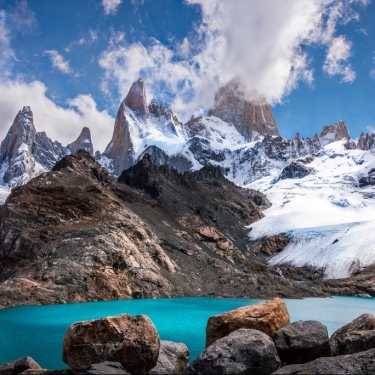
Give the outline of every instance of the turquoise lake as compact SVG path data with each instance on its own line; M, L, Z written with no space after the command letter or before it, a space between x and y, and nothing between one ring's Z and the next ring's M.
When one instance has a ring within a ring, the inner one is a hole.
M191 361L204 349L205 341L205 329L207 320L210 316L261 301L252 299L192 298L174 298L167 299L121 300L117 301L93 302L74 304L17 307L0 310L0 364L12 361L20 356L32 356L43 368L54 369L60 369L68 367L62 360L62 343L65 331L71 323L82 320L86 320L127 313L135 315L144 314L149 316L158 330L161 339L185 343L190 351ZM301 300L283 299L287 305L292 321L303 320L318 320L327 326L330 335L338 328L364 313L370 313L375 314L375 298L345 297L334 297L330 298L309 298Z

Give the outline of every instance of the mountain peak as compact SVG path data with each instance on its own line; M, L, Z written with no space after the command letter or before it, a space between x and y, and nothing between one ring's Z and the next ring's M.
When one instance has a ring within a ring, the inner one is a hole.
M70 144L69 143L66 147L72 154L77 152L81 149L85 150L86 151L87 151L92 157L94 153L93 146L91 138L91 133L89 128L88 127L84 127L76 140Z
M215 101L214 106L208 111L208 116L215 116L229 124L233 124L239 133L248 141L256 140L261 136L269 135L272 136L280 136L276 122L273 116L271 107L264 99L257 95L252 98L248 98L239 81L233 80L218 90L215 96Z
M145 121L148 117L148 111L145 84L142 78L140 78L135 82L134 81L125 99L125 105L132 110L137 113Z

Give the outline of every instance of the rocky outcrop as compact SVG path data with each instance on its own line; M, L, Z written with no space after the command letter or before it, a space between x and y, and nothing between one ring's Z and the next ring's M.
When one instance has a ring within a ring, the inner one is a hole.
M160 341L158 333L155 327L151 321L147 316L143 315L134 316L126 314L122 314L114 317L109 317L96 320L78 322L71 325L68 329L65 334L63 345L63 361L67 363L74 373L87 369L91 364L106 361L119 362L127 372L134 374L146 374L150 370L155 367L159 355L160 345Z
M79 136L75 141L70 144L69 143L66 147L70 152L71 153L75 153L82 149L86 151L92 156L94 156L94 151L92 142L90 129L88 127L84 127L81 132Z
M375 168L374 168L369 171L367 176L363 177L360 178L358 182L359 182L359 187L363 187L371 185L375 185Z
M277 354L276 349L270 337L262 332L252 329L239 329L216 341L198 356L188 367L186 374L255 374L264 375L271 374L280 367L280 360Z
M340 355L338 344L339 341L344 343L345 338L350 332L355 331L362 331L375 330L375 316L371 314L364 314L351 322L345 325L334 332L330 339L330 344L332 352L332 356Z
M340 140L345 139L349 141L350 137L349 132L344 121L341 120L334 125L329 125L324 127L319 137L319 140L322 147L326 145L327 144Z
M267 258L281 251L286 247L290 240L291 239L282 233L277 235L269 237L263 240L259 240L250 242L248 246L251 250L253 252L258 256L263 258Z
M206 331L206 347L210 346L217 340L240 328L255 329L263 332L271 337L281 328L289 324L290 322L290 318L285 303L279 298L275 298L269 301L243 307L221 314L210 317L207 324Z
M153 369L149 371L149 374L184 374L185 371L188 365L189 357L189 351L186 345L182 343L177 343L170 341L160 340L160 350L158 359L157 364Z
M296 364L283 367L276 371L273 375L296 375L315 374L319 375L334 374L360 374L367 375L374 374L375 370L375 348L367 351L355 354L335 357L327 357L319 358L311 362L303 364Z
M148 118L149 115L148 111L146 94L145 85L143 79L139 78L136 82L133 83L124 101L124 104L133 111L144 121Z
M273 337L274 342L279 356L282 362L289 364L299 364L309 362L321 357L331 357L331 351L327 328L322 323L315 321L297 321L286 326L277 331Z
M375 133L372 133L370 134L362 132L358 140L356 145L358 149L365 150L375 149Z
M296 162L292 162L287 166L283 169L279 177L280 180L285 179L302 178L310 174L310 171L305 167L303 165Z
M215 102L213 106L208 112L208 116L216 116L229 124L233 124L239 133L244 137L246 141L253 141L258 140L260 136L280 136L278 128L272 112L271 106L262 99L248 100L244 91L241 86L240 82L236 81L232 81L219 89L215 96Z

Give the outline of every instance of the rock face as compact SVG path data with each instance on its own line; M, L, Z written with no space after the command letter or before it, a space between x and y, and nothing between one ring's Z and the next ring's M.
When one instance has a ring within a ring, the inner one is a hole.
M106 360L120 363L126 371L135 374L145 374L156 365L160 347L160 343L159 336L155 327L149 318L144 315L132 316L127 314L123 314L113 317L109 317L101 319L74 323L68 329L65 334L63 345L63 359L75 373L76 372L89 368L91 364L101 362Z
M276 331L290 323L290 318L285 303L279 298L275 298L269 301L243 307L218 315L213 316L209 318L206 329L206 347L210 346L217 340L224 337L232 332L241 328L254 329L261 331L272 337Z
M313 289L282 278L275 270L261 263L246 247L247 226L263 216L261 209L269 204L264 195L256 191L241 189L223 176L220 169L210 166L199 171L182 175L164 166L151 165L147 158L125 173L123 183L118 182L84 150L60 160L52 171L35 178L25 185L14 189L0 210L0 306L55 303L134 298L155 298L178 296L205 296L210 295L255 298L269 298L275 295L288 296L326 296L319 288ZM152 197L136 179L145 174L145 181L155 182L156 199Z
M264 375L272 373L280 367L280 361L273 343L269 336L257 330L251 329L239 329L218 340L201 353L188 367L186 374L255 374Z
M186 345L182 343L177 343L170 341L166 341L160 340L160 350L158 359L157 364L153 369L149 371L149 374L184 374L185 371L188 365L189 357L189 351Z
M308 362L321 357L331 357L331 351L327 328L322 323L315 321L297 321L299 322L294 322L278 330L273 337L274 342L279 356L282 362L286 362L288 364L299 364Z
M371 349L375 349L375 330L369 330L365 331L350 331L345 335L338 338L337 341L338 353L339 355L352 354L364 351Z
M246 141L252 141L256 140L261 136L269 135L270 136L280 136L276 122L273 116L271 106L263 100L248 101L238 81L232 81L219 89L215 96L215 102L213 107L208 111L208 116L216 116L229 124L233 124L239 133L244 137Z
M353 331L362 331L375 330L375 316L371 314L363 314L351 322L345 325L334 332L330 339L330 344L332 352L332 356L340 355L338 346L338 342L345 342L345 337Z
M374 168L369 171L367 176L365 177L361 177L359 180L359 187L363 187L371 185L375 185L375 168Z
M355 354L328 358L326 356L304 364L296 364L283 367L276 371L273 375L296 375L315 374L319 375L332 374L374 374L375 370L375 348L367 351Z
M75 141L70 144L69 143L66 147L72 154L77 152L81 149L85 150L86 151L92 156L94 155L94 151L92 142L90 129L88 127L84 127L81 132L79 136Z

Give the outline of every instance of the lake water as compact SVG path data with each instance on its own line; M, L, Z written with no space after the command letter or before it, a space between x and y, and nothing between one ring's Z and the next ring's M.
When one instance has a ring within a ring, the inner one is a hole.
M195 298L176 298L172 299L159 299L127 300L58 305L32 306L24 306L0 310L0 364L12 361L20 356L32 356L43 368L56 369L68 367L62 360L62 345L64 334L70 324L77 321L93 319L127 313L135 315L140 314L148 315L156 326L161 339L185 343L190 351L190 360L194 359L204 349L205 341L205 329L207 321L210 316L243 306L259 302L261 300L247 299ZM345 297L333 297L331 298L309 298L301 300L284 300L287 305L292 321L303 320L318 320L327 326L330 335L337 329L365 312L375 314L375 298Z

